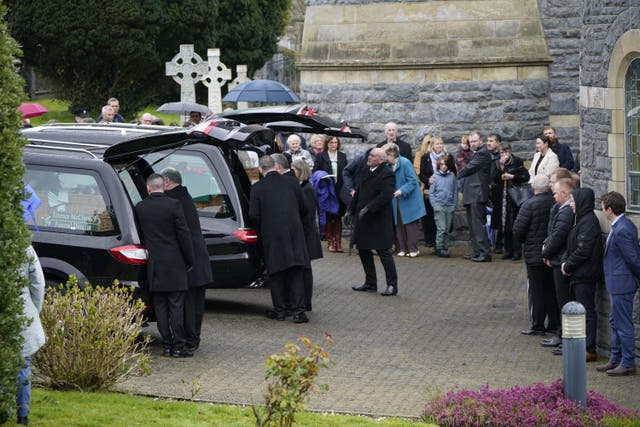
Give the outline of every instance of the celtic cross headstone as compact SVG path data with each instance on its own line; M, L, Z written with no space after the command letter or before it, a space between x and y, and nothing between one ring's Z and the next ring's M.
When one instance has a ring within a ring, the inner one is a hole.
M250 80L247 76L248 68L247 70L247 65L236 65L236 78L228 83L228 90L231 90L240 84ZM248 102L237 102L237 109L241 109L248 108Z
M231 79L231 70L226 67L226 65L220 62L220 49L215 48L211 48L207 50L208 64L208 72L202 76L202 83L208 88L208 106L213 113L221 112L222 110L221 88L227 81Z
M170 76L181 86L181 93L180 100L184 102L196 102L195 91L195 85L208 70L208 64L202 60L200 56L194 52L194 45L180 45L179 53L169 62L165 62L165 75Z

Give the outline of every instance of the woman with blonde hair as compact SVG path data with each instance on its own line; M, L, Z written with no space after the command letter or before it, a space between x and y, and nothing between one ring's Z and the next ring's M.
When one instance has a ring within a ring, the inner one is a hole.
M434 172L438 170L437 165L437 161L441 158L445 158L448 164L454 160L447 159L448 153L441 137L432 137L430 144L426 152L421 157L419 172L418 176L420 180L424 185L423 196L426 214L423 218L422 222L425 244L427 247L435 247L436 227L434 213L429 197L429 190Z
M318 205L316 192L309 181L311 177L311 170L303 159L297 159L292 164L292 168L302 188L303 200L307 213L305 217L301 218L304 232L306 240L306 244L310 261L324 257L323 256L318 228L317 213ZM312 311L313 277L311 263L309 266L304 268L303 276L304 290L304 299L305 311Z

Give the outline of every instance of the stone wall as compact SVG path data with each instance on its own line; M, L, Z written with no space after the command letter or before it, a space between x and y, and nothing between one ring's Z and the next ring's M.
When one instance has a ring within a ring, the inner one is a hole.
M552 60L547 51L537 0L422 1L410 2L346 1L311 1L307 2L302 46L297 63L300 72L301 98L324 112L370 132L370 138L376 141L383 139L383 124L391 120L396 121L405 139L417 146L426 133L436 133L444 138L450 149L456 149L462 132L477 129L484 133L497 132L514 145L515 152L529 159L533 152L533 139L549 121L550 103L548 65Z
M625 62L621 59L626 56L640 56L640 36L628 37L620 48L621 41L628 32L640 28L640 3L623 0L610 0L606 2L595 0L584 0L582 23L580 70L580 111L582 158L582 185L593 188L597 198L605 192L614 189L624 193L626 177L625 173L624 104L623 85L619 77L625 73ZM598 345L602 352L608 352L610 343L608 318L609 312L609 299L604 285L600 285L597 294L597 307L599 316ZM634 322L636 326L636 355L640 347L640 294L637 294L634 306ZM637 223L639 218L631 216ZM607 223L604 231L608 231Z
M583 0L538 0L540 15L549 55L553 57L553 61L549 66L549 86L550 96L549 123L555 127L561 141L570 145L575 156L580 150L579 143L579 107L578 103L579 85L579 71L580 49L583 6Z

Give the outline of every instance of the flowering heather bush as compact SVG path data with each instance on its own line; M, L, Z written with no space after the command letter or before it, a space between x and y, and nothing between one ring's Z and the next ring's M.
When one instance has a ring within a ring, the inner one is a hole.
M640 425L640 413L623 408L611 402L604 396L593 391L588 392L586 410L576 402L564 397L563 392L562 380L558 379L548 386L542 383L527 387L516 386L507 390L490 390L487 383L479 390L455 390L437 398L426 406L423 418L427 421L443 426L511 426L518 427L541 426L559 426L564 427L601 426L608 425L613 416L618 425Z

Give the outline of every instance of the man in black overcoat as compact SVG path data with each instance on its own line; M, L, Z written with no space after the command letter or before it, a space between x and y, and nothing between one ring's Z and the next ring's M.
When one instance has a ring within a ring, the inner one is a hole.
M486 229L486 209L489 196L490 173L492 161L491 156L479 133L475 131L469 135L469 142L474 154L469 162L458 174L459 178L466 177L463 192L463 200L466 210L473 254L464 257L476 262L491 262L491 246Z
M386 166L386 153L380 148L375 148L370 151L367 161L367 167L362 173L362 179L355 193L350 209L351 214L355 220L354 240L365 272L365 284L358 286L353 286L352 290L377 292L377 279L372 250L376 250L385 271L387 286L385 291L380 294L386 296L396 295L398 291L397 274L391 250L394 235L393 222L392 200L395 189L395 176L392 170Z
M310 263L301 219L306 213L301 187L297 181L288 176L280 175L275 169L275 162L271 156L263 156L260 160L259 169L263 179L254 184L251 192L249 214L252 223L258 230L262 245L266 269L269 276L272 299L274 307L269 317L284 321L286 309L291 310L294 323L304 323L309 320L304 311L303 269L309 267Z
M389 143L395 143L399 148L400 155L406 158L411 162L413 162L413 158L411 145L401 139L398 135L398 128L396 122L389 122L384 125L385 136L385 140L377 144L376 147L380 148Z
M182 178L180 172L174 168L166 168L160 173L164 178L164 189L167 196L179 200L182 206L187 224L190 232L194 255L194 266L188 273L188 283L189 289L185 298L185 333L187 341L185 351L192 352L199 348L202 322L204 314L206 287L213 282L212 273L207 247L201 229L198 213L193 200L186 187L182 186Z
M165 195L163 191L164 179L160 174L151 174L147 180L147 189L149 196L136 205L135 210L141 229L144 243L149 255L147 271L149 286L153 301L157 322L157 326L163 340L164 356L183 357L190 356L185 350L186 339L184 329L184 299L188 287L187 272L194 264L193 248L190 234L180 202Z

